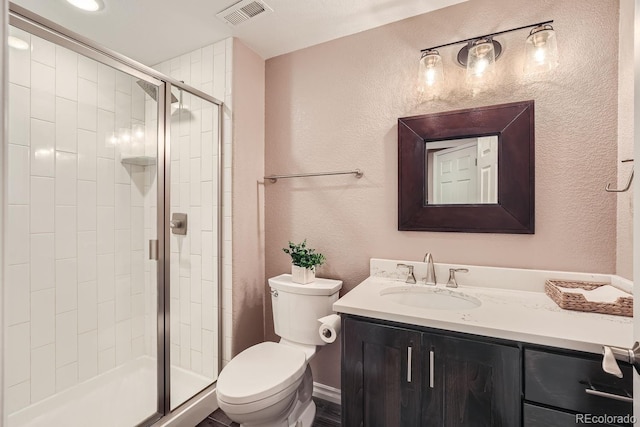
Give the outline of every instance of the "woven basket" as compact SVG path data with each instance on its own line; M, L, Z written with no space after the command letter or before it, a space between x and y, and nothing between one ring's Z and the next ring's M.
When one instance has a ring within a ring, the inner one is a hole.
M569 292L559 289L558 286L565 288L579 288L587 290L593 290L601 286L608 285L608 283L598 282L574 281L552 280L547 280L545 284L545 292L557 305L563 309L579 311L633 317L633 298L631 294L629 297L619 297L614 303L594 302L586 300L582 294Z

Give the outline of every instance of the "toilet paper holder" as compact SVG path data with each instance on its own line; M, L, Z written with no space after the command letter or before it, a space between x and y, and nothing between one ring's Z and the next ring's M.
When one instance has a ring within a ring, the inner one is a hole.
M617 362L619 360L630 364L634 366L636 372L640 373L640 344L637 340L631 348L623 348L603 345L603 356L602 367L604 371L617 377L622 378L623 374Z
M341 327L341 319L339 315L335 314L331 314L318 319L318 321L320 324L318 331L321 340L328 344L335 342L337 338L340 333Z

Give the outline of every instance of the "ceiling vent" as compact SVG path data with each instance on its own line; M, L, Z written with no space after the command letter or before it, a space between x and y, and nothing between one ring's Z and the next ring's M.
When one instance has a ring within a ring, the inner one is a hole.
M274 12L271 8L262 1L254 0L243 0L236 3L230 7L218 13L216 16L232 26L236 26L249 20L266 12Z

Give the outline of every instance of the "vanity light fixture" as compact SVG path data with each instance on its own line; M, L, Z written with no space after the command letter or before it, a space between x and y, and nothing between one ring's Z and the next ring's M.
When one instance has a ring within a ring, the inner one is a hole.
M67 2L76 7L85 11L96 12L104 8L104 3L100 0L66 0Z
M551 24L553 20L542 22L493 33L427 48L421 50L421 56L419 68L419 85L423 91L433 90L444 77L442 59L437 49L458 44L466 43L457 54L457 63L467 68L467 81L473 83L482 81L493 74L496 60L501 56L503 49L501 44L492 38L495 36L524 29L532 28L525 45L525 62L524 69L527 74L542 71L552 70L558 63L558 53L555 32Z
M526 41L525 48L525 58L524 71L528 74L546 71L553 69L558 65L558 56L556 36L552 26L547 24L541 24L532 29Z

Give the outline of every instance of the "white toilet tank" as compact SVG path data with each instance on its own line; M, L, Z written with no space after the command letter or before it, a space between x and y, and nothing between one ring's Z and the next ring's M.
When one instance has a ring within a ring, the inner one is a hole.
M275 333L283 339L297 343L312 345L325 345L318 334L320 324L317 319L333 313L332 306L338 298L339 291L342 286L342 281L328 279L316 278L314 282L303 285L292 282L290 274L284 274L268 280L271 290L271 298L273 310Z

